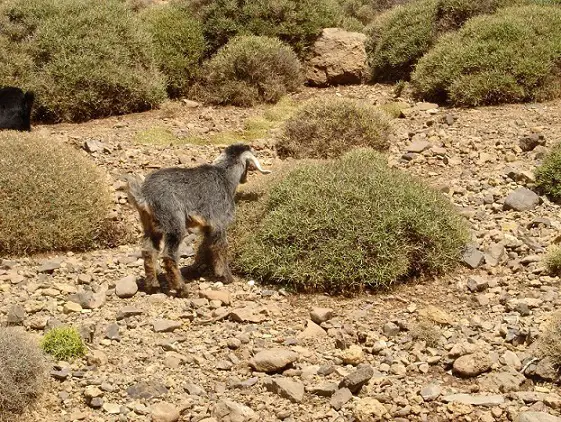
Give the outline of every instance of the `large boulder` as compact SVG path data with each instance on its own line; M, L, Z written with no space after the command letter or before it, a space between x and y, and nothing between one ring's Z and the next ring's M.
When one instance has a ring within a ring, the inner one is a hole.
M350 32L337 28L326 28L311 48L306 60L306 78L309 85L316 86L322 86L344 84L359 84L364 80L368 69L366 52L364 44L367 37L364 34L355 32Z

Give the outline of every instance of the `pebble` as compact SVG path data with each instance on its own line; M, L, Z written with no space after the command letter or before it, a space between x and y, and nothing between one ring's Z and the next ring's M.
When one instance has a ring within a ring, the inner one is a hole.
M269 350L265 350L258 353L251 359L250 364L256 372L265 372L269 373L273 372L277 372L286 368L296 361L300 356L296 353L286 349L277 348Z
M120 298L130 298L134 296L138 291L138 287L135 276L127 276L117 281L115 288L115 294Z

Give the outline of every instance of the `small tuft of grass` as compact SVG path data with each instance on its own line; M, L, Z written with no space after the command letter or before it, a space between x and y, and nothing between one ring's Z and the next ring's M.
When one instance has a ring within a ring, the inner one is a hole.
M253 190L246 189L239 196L237 217L232 234L233 264L240 273L263 282L290 286L299 291L324 291L332 294L358 292L368 287L382 288L417 275L443 273L456 265L468 238L467 225L444 196L403 172L388 167L383 156L372 149L357 149L335 160L301 165L284 176L278 174L265 183L271 183L265 188L259 185Z
M424 341L427 347L436 347L440 344L441 334L438 327L432 322L426 319L422 319L413 325L410 330L411 336L416 340L420 341Z
M406 106L402 103L394 102L390 102L379 106L380 109L390 117L396 119L394 118L398 118L401 116L401 112Z
M56 327L47 332L43 338L41 344L42 349L48 354L53 356L57 360L67 360L73 358L85 356L86 348L78 331L73 327Z
M39 347L29 334L19 328L5 327L0 327L0 421L14 421L19 416L35 404L42 394L47 378L47 366L46 361Z
M545 258L545 264L548 271L550 275L555 276L561 276L561 247L553 247L547 254Z
M543 193L549 196L552 200L557 202L561 201L561 142L553 147L545 158L540 166L535 170L536 184L538 188Z
M355 147L369 147L380 151L389 148L390 125L386 113L382 112L374 106L353 100L335 97L315 99L306 103L289 118L285 123L282 135L277 144L277 149L280 157L309 158L334 158Z

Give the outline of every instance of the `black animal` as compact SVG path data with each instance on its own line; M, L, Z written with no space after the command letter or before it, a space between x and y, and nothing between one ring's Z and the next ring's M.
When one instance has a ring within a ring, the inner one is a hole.
M226 229L233 222L235 209L234 196L238 184L246 182L248 170L251 167L266 175L271 171L264 170L248 145L236 144L227 147L213 163L191 168L167 168L152 172L144 181L139 177L130 176L128 182L128 201L138 210L144 233L144 241L142 254L146 276L146 290L157 290L157 257L163 240L163 262L169 285L179 293L183 290L184 284L178 265L178 247L189 231L200 231L204 237L195 258L194 268L203 268L210 264L216 276L226 283L231 283L233 278L228 265Z
M6 129L22 131L31 131L31 123L30 119L34 98L34 93L30 91L24 93L20 88L14 87L4 87L0 89L0 129Z

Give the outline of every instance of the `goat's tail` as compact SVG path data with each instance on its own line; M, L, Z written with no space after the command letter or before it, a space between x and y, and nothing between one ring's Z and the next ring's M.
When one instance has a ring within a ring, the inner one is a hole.
M123 177L127 182L127 195L129 203L139 210L148 211L148 204L142 194L141 190L144 179L138 175L132 175L128 174Z

